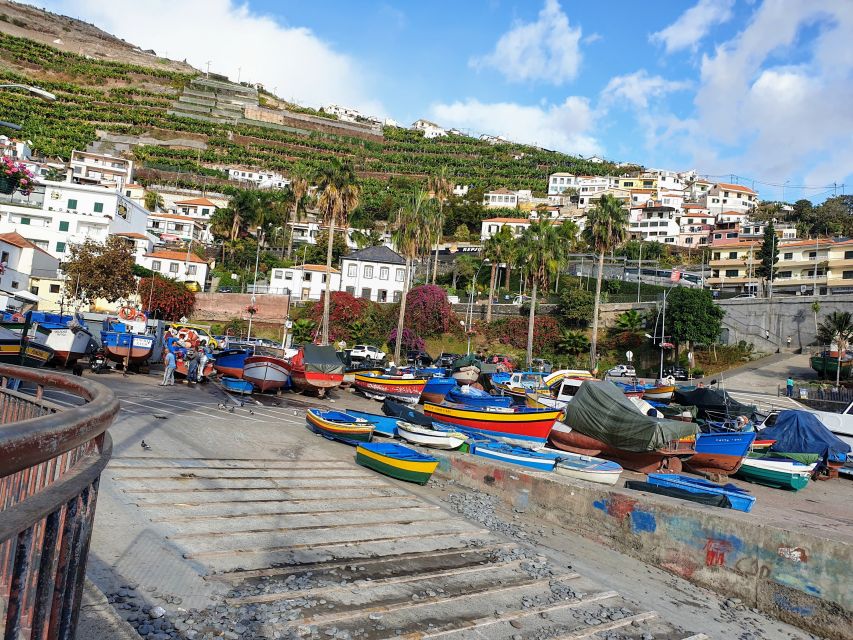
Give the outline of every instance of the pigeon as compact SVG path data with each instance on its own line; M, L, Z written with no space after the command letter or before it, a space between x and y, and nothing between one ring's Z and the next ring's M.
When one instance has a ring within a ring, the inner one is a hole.
M254 414L253 410L250 409L248 410L250 415L254 415Z
M245 403L241 400L239 403L239 406L242 407L243 407Z
M281 402L279 401L275 401L273 402L274 406L279 407L281 406Z
M227 408L229 413L234 413L234 407L232 406Z
M218 405L218 409L220 410L224 410L226 409L226 405L222 403L219 403Z
M294 416L298 416L299 414L297 410L293 410L293 414Z
M164 421L169 416L157 414L153 414L156 419L163 419Z
M151 450L151 448L143 439L141 442L141 447L145 450Z

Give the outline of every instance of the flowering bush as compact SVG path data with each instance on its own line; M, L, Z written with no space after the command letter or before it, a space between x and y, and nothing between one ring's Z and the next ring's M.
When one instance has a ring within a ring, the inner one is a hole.
M410 326L417 326L421 335L428 336L436 335L449 331L453 325L457 325L456 317L448 300L445 290L441 287L433 285L423 285L411 289L407 295L406 308L406 324Z
M481 325L484 335L491 341L497 341L503 344L507 344L520 349L526 349L527 341L528 318L516 316L510 318L498 320L491 323ZM553 353L560 338L560 332L559 325L553 317L547 316L541 316L534 319L533 350L534 355L542 355L548 353Z
M340 340L349 341L353 339L352 333L353 323L363 318L367 309L370 305L369 301L355 297L351 294L339 291L330 293L330 305L329 338L336 341ZM322 298L310 308L309 317L319 326L322 322L324 304Z
M415 332L405 327L402 334L401 346L403 351L414 350L421 351L425 349L425 344L422 338L418 336ZM397 337L397 329L393 328L390 333L387 341L390 348L395 349Z
M139 283L139 293L145 304L149 307L148 312L149 317L153 317L176 320L182 317L191 317L196 300L195 294L182 283L155 274L153 278L142 278Z
M16 185L23 195L30 195L34 185L34 175L22 163L18 163L7 157L3 157L0 166L0 170L7 180Z

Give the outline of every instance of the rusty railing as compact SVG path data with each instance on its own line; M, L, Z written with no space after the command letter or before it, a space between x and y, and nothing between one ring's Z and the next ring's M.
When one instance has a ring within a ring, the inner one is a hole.
M0 364L0 630L3 640L74 640L96 503L100 473L110 458L112 443L107 431L120 407L113 393L101 384L51 371ZM44 397L45 388L60 390L72 398L75 403L52 402ZM35 387L34 393L12 390L10 383L14 378Z

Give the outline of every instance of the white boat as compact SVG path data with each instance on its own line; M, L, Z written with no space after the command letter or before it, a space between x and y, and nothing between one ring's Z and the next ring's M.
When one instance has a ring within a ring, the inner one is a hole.
M743 460L742 466L771 471L786 473L794 475L811 476L818 463L804 464L792 459L788 460L778 459L765 459L748 457Z
M287 385L290 375L283 360L276 357L257 354L246 357L243 372L243 379L249 381L262 392L277 390Z
M400 437L412 443L432 448L450 450L459 448L467 439L465 435L450 431L443 431L426 428L404 421L397 421L397 430Z
M452 373L452 377L461 385L472 384L478 381L480 374L480 368L476 366L464 366Z
M544 447L538 451L554 454L556 461L555 472L560 475L606 485L614 485L618 480L623 470L621 466L615 462L595 457Z

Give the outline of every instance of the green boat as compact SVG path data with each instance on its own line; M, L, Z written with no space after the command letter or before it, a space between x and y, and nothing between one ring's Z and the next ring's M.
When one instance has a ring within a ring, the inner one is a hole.
M810 364L811 368L824 378L835 379L837 375L839 362L837 356L833 356L827 351L822 353L813 355L810 359ZM841 362L841 378L844 379L850 378L853 371L853 352L847 351Z
M420 453L407 447L394 443L358 443L356 450L356 463L394 478L423 485L427 482L438 465L438 459Z
M751 452L743 461L741 466L735 475L745 480L759 484L776 488L797 491L806 487L817 464L816 462L806 464L790 458L774 455L764 455Z

